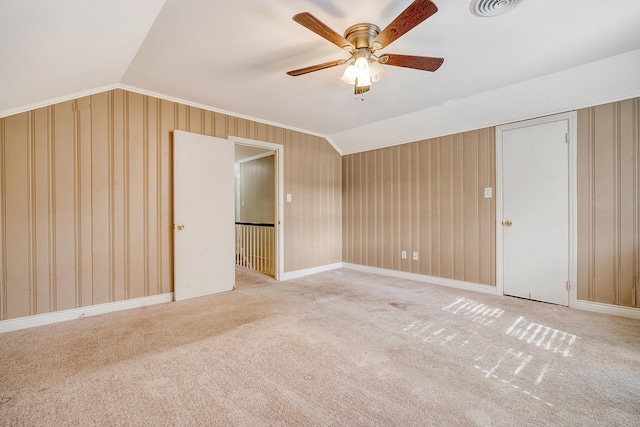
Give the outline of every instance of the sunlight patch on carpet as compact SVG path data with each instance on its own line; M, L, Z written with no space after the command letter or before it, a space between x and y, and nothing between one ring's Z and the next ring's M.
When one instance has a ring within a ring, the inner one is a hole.
M520 317L507 329L506 334L510 336L516 337L520 340L555 353L560 353L565 357L571 357L570 347L581 337L540 324L532 322L527 322L524 317Z
M465 298L459 298L454 302L448 306L441 308L445 311L471 319L473 322L477 322L481 324L488 325L492 323L504 314L504 310L490 307L484 304Z

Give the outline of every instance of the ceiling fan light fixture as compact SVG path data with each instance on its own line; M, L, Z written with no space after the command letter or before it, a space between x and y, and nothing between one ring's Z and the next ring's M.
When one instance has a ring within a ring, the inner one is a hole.
M371 81L376 82L386 75L386 71L378 61L374 60L372 60L369 64Z
M347 29L343 36L339 34L308 12L302 12L292 16L294 21L315 33L340 48L349 52L351 58L331 61L287 72L291 76L299 76L309 73L341 65L346 64L341 80L348 84L353 86L356 97L370 90L372 83L378 81L385 76L386 72L383 65L388 65L432 72L437 70L442 64L445 59L410 55L386 54L379 58L374 52L387 47L393 42L437 12L439 8L430 0L413 0L411 4L405 9L389 24L381 31L379 27L370 23L364 23L353 25ZM493 0L506 2L510 0Z
M372 60L370 51L364 49L354 53L354 57L346 68L341 78L342 81L350 85L354 85L361 87L370 86L372 82L380 79L386 72L377 61Z
M355 68L352 62L346 68L341 78L342 81L350 85L354 85L355 84L356 74Z
M369 74L364 74L356 77L356 80L354 84L358 87L369 86L371 86L372 82L371 78Z
M370 68L368 60L363 56L361 56L356 59L354 66L356 72L358 76L362 76L367 75L370 73Z

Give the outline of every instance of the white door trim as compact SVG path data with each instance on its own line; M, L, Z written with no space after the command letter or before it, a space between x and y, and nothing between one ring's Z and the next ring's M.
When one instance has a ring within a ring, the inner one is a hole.
M228 139L235 144L237 144L271 150L275 151L275 157L277 178L276 195L276 222L275 226L276 234L276 253L277 257L275 277L276 280L282 280L284 272L284 239L283 228L284 222L283 218L284 208L283 200L284 188L284 147L283 145L228 135Z
M504 295L503 253L503 203L502 194L503 186L502 182L503 176L502 160L503 156L503 132L511 130L533 126L565 120L568 122L569 140L569 260L569 279L570 283L569 300L569 307L575 308L577 299L577 146L577 111L563 113L504 125L496 127L496 262L496 284L499 295Z

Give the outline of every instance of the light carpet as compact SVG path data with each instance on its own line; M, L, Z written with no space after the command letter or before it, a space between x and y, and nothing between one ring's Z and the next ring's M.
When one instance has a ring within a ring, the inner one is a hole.
M228 293L97 316L0 335L0 424L33 426L94 425L222 425L253 426L266 425L325 426L329 425L466 426L640 426L640 321L507 297L499 297L341 269L280 283L252 271L237 268L237 290Z

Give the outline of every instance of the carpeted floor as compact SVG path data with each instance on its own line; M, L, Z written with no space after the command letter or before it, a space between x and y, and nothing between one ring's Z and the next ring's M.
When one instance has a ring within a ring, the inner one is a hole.
M526 426L640 426L640 322L512 298L492 296L342 269L281 283L240 267L235 292L92 317L0 335L0 425L51 426L74 425L229 425L246 426L271 425Z

